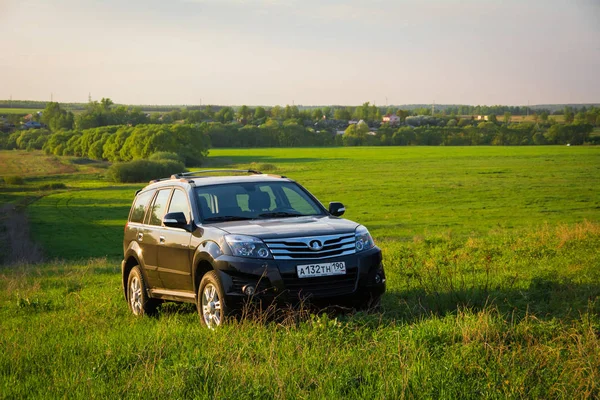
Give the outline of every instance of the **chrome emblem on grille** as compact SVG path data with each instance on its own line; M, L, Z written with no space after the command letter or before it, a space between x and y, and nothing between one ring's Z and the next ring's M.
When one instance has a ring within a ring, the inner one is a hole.
M317 240L313 240L309 242L309 246L312 250L317 251L321 250L323 247L323 245L321 241Z

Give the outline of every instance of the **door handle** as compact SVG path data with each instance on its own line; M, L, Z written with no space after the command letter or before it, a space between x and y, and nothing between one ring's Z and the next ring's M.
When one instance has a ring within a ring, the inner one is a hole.
M160 236L159 239L160 244L164 244L165 242L165 238L164 236Z
M138 233L137 238L139 242L140 240L140 243L143 239L144 234L142 233Z

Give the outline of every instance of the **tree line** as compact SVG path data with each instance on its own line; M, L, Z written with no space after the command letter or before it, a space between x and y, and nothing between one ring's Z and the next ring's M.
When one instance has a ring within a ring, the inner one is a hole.
M353 109L333 109L325 107L312 110L302 110L294 106L266 108L260 107L252 108L244 106L236 110L230 107L223 107L217 110L209 107L199 110L175 110L165 114L148 115L137 109L114 105L109 98L90 103L86 111L77 115L62 109L59 103L48 103L40 118L46 125L47 129L6 131L0 133L0 149L43 149L47 154L74 156L116 162L144 159L159 151L175 152L187 165L199 165L208 153L209 147L285 147L395 145L523 145L600 143L600 137L590 137L595 125L600 125L600 109L595 107L565 116L566 124L558 124L548 115L541 115L537 122L511 123L508 111L500 120L492 113L487 121L478 121L472 118L450 117L439 115L409 115L402 110L395 111L402 116L400 126L370 123L382 113L376 106L366 103ZM322 116L347 111L343 116L362 120L356 123L326 119Z
M183 122L187 124L206 122L219 122L223 124L237 122L241 124L258 126L270 120L275 120L281 123L290 120L306 125L325 120L332 121L338 128L352 120L358 121L363 120L373 126L381 125L383 115L395 115L399 117L402 124L408 116L430 116L452 120L467 116L482 115L495 119L509 120L513 116L518 116L530 113L535 121L550 121L553 115L564 115L565 123L582 122L600 126L600 108L594 106L577 108L569 106L553 113L545 109L531 110L523 106L445 106L437 110L430 107L418 107L410 110L394 107L379 107L368 102L356 107L331 106L308 108L302 108L292 105L268 107L260 106L253 108L244 105L235 108L210 106L173 109L167 112L147 112L138 106L134 107L114 104L110 98L103 98L100 102L94 101L86 104L84 110L75 114L56 102L45 103L45 108L41 115L34 115L34 119L47 125L52 131L76 129L80 130L112 125L163 124L171 124L175 122ZM14 119L23 117L8 115Z
M171 152L176 154L188 165L200 165L207 155L210 144L210 138L196 125L177 124L171 125L155 125L144 124L135 126L119 125L102 127L83 130L60 131L52 132L46 129L16 131L10 134L0 134L0 149L9 149L44 150L46 154L82 157L97 160L106 160L114 162L130 161L136 159L147 159L153 154L159 152Z
M350 125L342 134L333 134L326 130L321 131L290 121L280 124L276 121L271 120L259 126L243 125L236 123L205 122L198 124L164 124L160 125L142 124L134 126L120 125L78 130L52 132L46 129L26 130L0 134L0 149L42 149L48 154L74 156L114 162L144 159L159 151L166 151L178 154L187 165L199 165L207 154L209 147L275 147L412 145L524 145L600 143L598 137L590 138L593 125L584 123L546 125L538 123L502 124L488 121L464 126L427 124L416 126L404 126L396 127L385 124L375 132L364 122Z

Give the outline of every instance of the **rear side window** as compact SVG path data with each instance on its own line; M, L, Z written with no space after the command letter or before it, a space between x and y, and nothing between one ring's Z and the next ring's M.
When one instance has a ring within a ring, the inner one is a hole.
M151 225L162 226L162 218L165 213L166 206L172 189L165 189L159 191L151 208L150 212L149 221L148 223Z
M138 195L135 200L131 213L130 222L142 223L144 218L145 212L146 209L155 192L153 191L148 191Z

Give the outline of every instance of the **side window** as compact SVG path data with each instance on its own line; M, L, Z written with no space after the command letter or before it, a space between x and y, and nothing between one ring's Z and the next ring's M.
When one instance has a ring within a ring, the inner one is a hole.
M164 189L159 191L152 206L150 210L150 214L148 224L151 225L162 226L162 218L165 213L166 206L172 189Z
M189 223L190 217L190 211L187 194L181 190L175 190L171 199L170 205L169 206L168 213L178 212L182 212L186 217L186 219Z
M144 219L145 211L147 207L155 192L156 191L148 191L138 195L133 205L130 218L130 222L142 223Z

